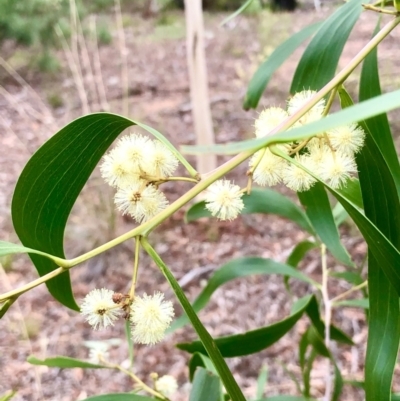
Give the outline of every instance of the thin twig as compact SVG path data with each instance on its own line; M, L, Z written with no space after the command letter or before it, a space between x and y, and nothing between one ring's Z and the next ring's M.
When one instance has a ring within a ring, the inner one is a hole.
M56 33L60 40L70 69L73 76L74 80L78 93L81 103L83 114L87 114L90 113L90 110L86 93L82 76L80 72L74 56L69 47L65 37L59 25L58 24L55 28Z
M322 285L321 289L324 305L324 313L325 333L325 337L324 341L327 349L330 350L330 328L332 311L331 306L331 302L329 298L328 288L328 284L329 270L327 267L326 252L326 248L325 244L321 244L321 253L322 275ZM329 358L327 358L326 386L325 389L324 401L329 401L332 389L331 363Z
M334 303L352 293L353 292L363 288L367 286L368 285L368 281L367 280L362 283L346 291L331 299L331 303Z
M93 33L94 47L94 55L93 59L94 63L95 77L97 89L99 94L100 102L101 106L104 111L110 111L110 107L107 99L105 87L101 69L101 64L98 45L97 38L96 17L92 16L91 20L91 24Z
M127 56L127 50L125 37L121 9L120 0L115 0L116 10L116 17L117 27L119 42L120 53L122 62L121 69L121 78L123 97L123 114L128 117L129 111L128 97L129 89L128 71Z
M78 42L81 49L82 59L82 64L85 69L85 77L87 77L88 82L96 102L99 104L100 102L98 92L96 88L96 84L92 67L89 53L82 27L81 21L78 13L77 16L77 27L78 31L77 32Z

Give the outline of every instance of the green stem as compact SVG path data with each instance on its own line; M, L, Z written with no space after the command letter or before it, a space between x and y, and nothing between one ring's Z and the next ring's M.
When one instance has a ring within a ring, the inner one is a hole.
M144 237L140 240L142 245L145 250L154 261L160 270L165 276L191 322L215 367L224 385L232 400L237 401L245 401L245 398L233 376L213 339L201 322L189 301L173 275L157 253Z
M59 267L51 272L23 286L18 289L13 290L0 295L0 303L12 298L20 296L22 293L26 292L31 289L42 284L51 279L65 272L69 268Z
M331 300L332 303L334 303L345 297L355 291L362 289L368 285L368 281L364 281L364 282L354 287L353 287L346 291L341 294L340 294L332 299Z
M135 289L137 281L138 270L139 262L140 242L140 237L138 236L139 237L135 237L135 246L134 263L134 267L132 279L132 282L129 295L130 297L130 301L133 301L134 296L135 292Z
M142 381L133 373L124 368L119 365L117 365L107 364L108 367L116 369L122 372L132 378L140 387L142 389L146 391L156 397L163 400L168 400L164 395L154 390L148 386Z

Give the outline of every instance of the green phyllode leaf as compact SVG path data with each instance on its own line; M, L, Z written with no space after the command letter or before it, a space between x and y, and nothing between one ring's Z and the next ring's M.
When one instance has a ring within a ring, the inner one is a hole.
M218 374L211 360L206 355L199 353L194 353L191 358L188 365L189 369L189 378L192 383L195 375L195 372L198 367L200 367L204 368L213 373L216 375Z
M400 107L400 89L389 93L384 94L360 103L348 108L329 115L322 119L298 128L294 128L287 131L281 132L268 136L260 138L231 143L208 146L182 146L181 148L184 153L193 155L212 152L218 154L237 154L241 152L250 150L255 151L269 145L303 140L320 133L343 125L353 123L396 109Z
M166 138L152 128L140 123L117 115L106 113L96 113L79 118L67 125L45 143L30 159L18 179L12 202L12 217L15 230L24 246L30 248L53 255L59 258L64 258L63 241L65 227L71 210L78 196L100 159L120 133L127 128L134 125L139 125L163 142L179 159L190 172L194 174L193 170ZM67 271L45 283L50 292L59 302L72 309L78 310L72 292L69 275ZM40 255L29 253L31 258L40 276L53 271L58 265L52 261L47 259Z
M292 313L289 317L274 324L269 326L254 330L241 334L217 338L215 342L223 357L234 357L247 355L256 353L272 345L287 333L301 317L313 299L313 296L306 296L301 301L296 311ZM177 344L177 347L190 353L198 352L206 354L207 352L203 345L199 340L194 342Z
M256 213L271 214L275 214L293 221L306 231L313 235L314 235L314 230L307 216L302 209L293 202L287 197L271 189L252 188L250 195L243 195L244 208L241 214L252 214ZM201 201L191 206L186 213L186 221L189 222L205 217L212 217L210 212L205 207L205 202Z
M276 48L268 58L262 63L253 76L248 86L247 92L244 100L243 107L246 111L252 108L256 108L261 97L268 84L270 79L273 74L286 60L307 38L314 34L321 25L321 22L317 22L304 28L300 31L292 36Z
M349 36L363 9L362 4L363 0L350 0L339 8L325 21L306 49L297 67L290 90L292 94L299 92L305 89L319 90L332 79L335 74L339 59Z
M213 373L201 367L198 367L195 372L192 387L190 394L189 401L221 401L222 392L221 391L222 389L220 381L220 378Z
M235 279L255 274L276 274L294 278L310 284L315 285L316 283L307 276L290 266L269 259L258 257L244 257L230 261L217 270L209 280L206 286L193 303L192 307L197 312L203 309L208 303L212 295L219 287L228 282ZM168 331L171 332L189 323L189 320L185 314L174 322Z
M369 246L368 259L369 329L365 367L365 385L366 401L390 399L393 376L400 342L400 315L398 290L384 268L382 258ZM359 177L364 203L365 213L371 220L393 244L396 248L400 249L400 206L398 193L400 174L400 169L398 160L386 115L380 115L368 120L363 126L367 133L365 145L361 152L356 159L359 172ZM373 51L364 61L360 83L360 98L366 98L380 95L379 77L377 65L377 52ZM398 270L399 264L390 266Z
M125 129L134 124L129 120L112 114L93 114L77 119L69 124L51 138L31 157L20 176L17 183L12 202L12 217L15 230L24 246L36 249L59 257L64 259L63 240L65 227L71 210L78 196L100 159L119 134ZM75 301L72 292L69 273L65 272L46 283L50 293L60 302L71 309L80 310ZM58 267L55 263L38 255L29 254L38 272L42 276Z
M400 195L400 166L398 156L392 136L386 112L369 119L364 122L375 141L383 156L388 166L392 176L395 182L398 194ZM367 100L375 97L381 95L380 81L379 78L377 52L377 48L375 48L367 56L362 65L359 89L359 101ZM379 24L374 32L377 33L379 29Z
M298 196L306 211L306 213L319 237L336 259L344 264L348 266L355 267L347 251L340 241L339 233L333 217L332 211L328 197L324 187L321 183L316 183L309 191L299 192Z
M97 364L90 363L90 362L68 357L60 356L49 358L42 360L38 359L33 356L28 356L27 361L33 365L38 365L43 366L63 368L92 368L96 369L101 368L107 368L109 367Z

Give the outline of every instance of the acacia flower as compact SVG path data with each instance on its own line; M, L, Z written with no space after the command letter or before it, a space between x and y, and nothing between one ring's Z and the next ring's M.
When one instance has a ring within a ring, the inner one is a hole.
M287 112L281 108L277 107L271 107L262 111L258 117L255 122L255 134L257 138L265 136L273 129L285 120L288 116Z
M289 115L293 115L311 99L317 92L310 90L305 90L295 94L288 102L288 106L287 110ZM303 125L310 123L317 120L321 119L324 111L325 105L325 99L320 99L315 106L304 115L300 118L299 122Z
M148 156L149 165L148 169L151 174L160 177L167 177L172 175L176 169L178 165L178 161L174 154L162 143L159 141L153 141L153 147Z
M149 160L149 156L153 151L154 143L148 137L137 134L131 134L122 137L117 143L116 147L119 151L122 156L128 160L131 164L132 173L140 174L141 173L149 173L149 169L151 165L151 160Z
M115 148L103 157L103 161L100 167L101 174L105 181L110 185L117 188L124 187L133 183L139 181L140 177L138 172L134 173L134 167L132 163L124 152L121 152L121 148Z
M353 156L338 151L331 154L329 158L328 156L321 165L319 169L319 173L321 177L324 181L327 181L332 188L338 188L345 184L348 178L350 178L350 173L353 173L357 171L357 168Z
M153 296L149 296L145 293L142 297L136 297L131 305L131 311L130 316L132 337L135 342L143 344L151 345L161 341L164 337L165 331L169 326L174 315L173 303L169 301L163 301L165 295L157 291Z
M267 148L265 151L261 150L255 153L250 160L249 165L251 168L255 166L258 161L260 156L263 155L253 173L253 180L257 183L262 186L272 186L278 183L282 180L282 171L285 166L285 161L281 158L275 155Z
M283 181L286 186L291 189L297 192L307 191L313 186L316 181L317 180L301 168L292 163L288 163L283 171ZM312 171L315 165L308 155L302 155L300 156L296 156L296 160L303 165L308 169Z
M122 310L113 302L112 297L114 293L113 291L104 288L102 289L94 289L85 297L81 305L81 314L86 316L86 320L95 330L98 329L105 328L111 325L114 325L114 321L118 319L122 312Z
M176 380L173 376L169 375L164 375L155 381L155 389L159 392L166 396L170 396L176 392L178 388L178 385Z
M334 149L350 155L358 152L363 146L365 137L365 133L363 129L356 124L349 124L344 126L338 127L328 131L327 133L330 143Z
M122 213L131 215L137 222L141 223L150 219L161 211L165 209L168 204L168 202L164 194L153 185L144 186L141 184L135 184L124 188L120 188L115 195L115 203L117 207Z
M243 199L241 199L243 195L240 190L239 186L233 184L228 180L218 180L209 186L206 193L205 200L206 204L205 207L211 212L212 216L215 216L222 220L234 220L244 207Z

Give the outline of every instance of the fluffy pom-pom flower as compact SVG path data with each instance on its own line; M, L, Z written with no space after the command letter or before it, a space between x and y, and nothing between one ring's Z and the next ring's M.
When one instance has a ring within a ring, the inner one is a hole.
M124 188L120 188L117 192L114 199L117 207L124 214L130 214L137 222L141 223L150 219L161 211L165 209L168 204L168 202L164 194L153 185L149 185L143 188L142 184L136 184Z
M330 143L335 150L342 152L346 154L351 155L358 152L363 146L365 137L365 133L363 129L356 124L350 124L344 126L338 127L328 131L327 133Z
M178 385L176 380L173 376L169 375L165 375L156 380L155 385L156 390L166 396L170 396L174 394L177 390L178 389Z
M288 116L287 112L281 108L277 107L271 107L262 111L258 117L255 122L255 134L257 138L265 136L273 129L285 120Z
M174 154L162 143L158 141L154 141L154 145L152 150L149 154L148 160L151 164L148 169L151 174L159 177L166 177L172 175L176 169L178 165L178 161Z
M151 166L151 162L149 159L149 154L151 154L153 150L154 144L148 137L137 134L131 134L122 137L117 143L116 148L125 158L129 160L132 166L133 172L141 172L148 173L149 166Z
M152 297L145 294L141 297L135 297L131 307L130 319L131 323L131 331L133 340L137 343L151 345L161 341L164 337L165 331L169 326L174 315L173 303L169 301L163 301L165 295L157 291Z
M265 152L261 150L255 153L250 160L249 164L251 168L255 166L259 159L262 154L263 155L260 161L255 169L253 173L253 178L255 182L262 186L273 186L282 181L282 171L286 164L283 159L271 153L270 149L266 149Z
M301 168L293 164L288 163L283 171L283 181L286 186L294 191L299 192L306 191L312 187L317 180ZM301 155L296 158L298 162L311 171L313 171L314 163L309 157L305 155Z
M114 325L114 321L118 319L122 312L119 306L114 303L112 297L114 293L113 291L103 288L104 289L94 289L85 297L81 305L81 314L86 316L86 321L95 329L105 328L111 325Z
M310 90L305 90L295 94L288 102L288 114L292 116L296 112L310 100L317 92ZM320 119L323 114L325 106L325 100L321 99L316 105L303 116L301 118L299 121L300 124L304 125Z
M105 181L110 185L117 188L124 187L134 184L140 180L140 173L136 168L136 173L135 171L133 163L129 160L125 152L122 152L120 148L115 148L103 157L103 161L100 167L101 174Z
M242 194L239 186L233 184L228 180L218 180L209 186L206 193L205 200L206 204L205 207L210 211L212 215L217 217L222 220L234 220L244 207L244 204L242 199Z
M345 184L348 178L350 178L351 173L355 173L357 169L353 156L337 151L338 152L331 153L331 155L324 160L319 169L319 173L321 177L324 181L327 181L332 188L339 188Z

